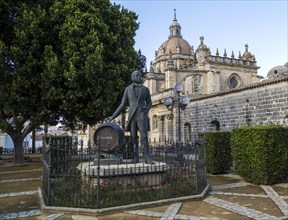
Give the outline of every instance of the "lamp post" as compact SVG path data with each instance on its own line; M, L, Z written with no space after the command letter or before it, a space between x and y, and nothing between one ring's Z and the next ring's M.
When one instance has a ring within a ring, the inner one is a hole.
M183 87L181 83L177 83L174 89L175 95L175 97L169 97L164 99L164 105L168 108L178 107L178 118L177 129L176 129L178 132L178 141L180 144L181 140L181 124L180 109L185 110L190 101L188 95L180 96L182 95L180 95L183 90Z

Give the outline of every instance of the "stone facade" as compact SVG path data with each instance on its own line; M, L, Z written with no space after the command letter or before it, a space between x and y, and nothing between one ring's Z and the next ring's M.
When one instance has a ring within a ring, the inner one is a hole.
M190 140L201 131L224 130L230 130L234 128L247 125L282 124L288 123L288 65L278 66L271 69L267 75L267 79L257 75L258 68L255 56L248 50L247 43L243 53L239 52L237 57L232 50L230 57L228 56L225 48L222 57L219 53L218 48L214 56L204 42L204 37L200 37L200 44L195 49L183 37L181 31L181 26L177 21L175 12L173 21L169 28L170 34L167 41L161 44L159 48L155 53L155 60L150 65L144 84L149 88L153 105L149 113L149 120L150 128L149 137L152 143L165 140L179 140L179 132L182 140ZM176 84L182 84L183 88L181 96L188 96L190 102L184 111L175 107L168 108L162 103L166 98L171 97L175 104L176 96L174 88ZM126 117L120 116L115 121L124 126ZM180 126L178 118L180 110Z
M287 64L273 68L269 72L266 79L257 75L258 68L256 61L255 56L250 53L246 43L244 53L239 52L237 59L232 50L231 57L228 57L225 49L223 56L219 55L218 48L215 55L211 55L210 49L204 43L204 37L200 37L200 43L196 51L189 44L182 36L181 31L181 27L176 18L176 14L174 14L174 19L170 27L170 35L167 41L164 42L155 53L155 61L150 63L150 69L146 76L145 85L150 89L153 106L149 113L150 123L150 137L151 141L161 141L170 139L179 140L178 110L180 115L181 140L191 140L196 133L201 131L222 130L230 130L234 128L247 125L276 124L285 124L288 119L288 69ZM182 96L187 95L191 101L184 111L172 107L168 109L163 103L166 98L171 97L175 104L176 96L174 89L175 85L181 83L183 86Z
M265 125L269 124L288 125L288 77L275 80L268 80L237 89L212 94L203 96L198 96L190 97L190 102L185 111L181 110L181 125L182 135L181 140L191 140L195 134L202 131L225 130L230 130L237 127L252 125ZM169 110L161 103L154 106L150 113L152 115L150 136L152 140L176 139L178 127L177 108L173 108Z
M192 135L188 133L190 129L185 129L185 126L191 126L191 132L218 130L230 130L234 128L248 125L285 124L288 117L288 77L276 80L271 80L234 90L213 94L203 97L191 98L191 102L186 109L186 118L182 117L184 134L181 138L187 138Z
M252 125L262 125L271 124L288 125L288 77L282 77L284 78L268 80L244 87L223 92L213 93L209 95L190 96L190 102L185 111L181 110L181 120L182 140L190 140L196 132L219 130L230 130L237 127ZM161 140L168 139L176 139L177 129L177 108L173 108L169 110L161 103L157 104L150 112L151 124L152 128L150 134L151 139Z

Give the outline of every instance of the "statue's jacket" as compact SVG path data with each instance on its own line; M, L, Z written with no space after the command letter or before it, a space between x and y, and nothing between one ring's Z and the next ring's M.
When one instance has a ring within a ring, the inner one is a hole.
M138 97L135 93L133 87L133 82L131 85L127 86L124 92L121 103L117 109L114 113L112 117L114 118L118 116L119 114L125 110L125 107L129 105L129 113L127 125L125 129L126 131L130 131L130 127L133 117L136 113L136 111L140 111L144 113L145 114L141 114L141 116L147 118L147 115L150 109L151 109L152 103L149 89L146 86L142 85L140 87L140 91Z

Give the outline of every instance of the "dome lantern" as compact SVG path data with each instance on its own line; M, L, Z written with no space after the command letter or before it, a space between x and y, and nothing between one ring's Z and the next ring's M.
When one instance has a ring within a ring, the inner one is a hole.
M171 38L175 36L182 37L181 32L181 27L179 23L177 22L176 13L176 9L174 9L174 18L172 24L171 23L169 30L170 28L170 34L169 38Z
M155 54L155 58L156 60L163 56L165 57L169 57L170 55L170 50L172 55L172 56L180 54L182 55L186 55L190 56L192 51L192 48L188 42L184 39L183 38L181 34L181 27L179 23L177 22L176 13L176 9L174 9L174 18L172 23L169 28L170 30L170 35L168 38L168 40L163 43L162 44L156 52Z

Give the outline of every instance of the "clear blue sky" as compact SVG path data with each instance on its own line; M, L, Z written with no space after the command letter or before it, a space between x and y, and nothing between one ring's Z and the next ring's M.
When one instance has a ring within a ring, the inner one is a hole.
M242 55L245 50L245 44L249 44L249 51L256 56L257 65L261 67L257 74L265 77L270 69L278 65L284 65L288 60L288 49L287 40L288 26L287 22L288 0L236 1L219 1L213 0L207 1L181 0L112 0L110 1L121 5L130 10L136 12L140 26L136 33L135 42L135 50L141 49L142 54L146 56L147 60L147 67L149 70L149 63L155 59L154 51L159 49L160 45L168 39L169 31L169 27L173 20L174 14L173 9L176 9L177 19L182 28L182 35L196 50L200 42L199 37L204 35L204 42L211 50L211 54L215 55L217 47L221 56L226 48L228 57L230 57L232 50L237 58L240 50Z

